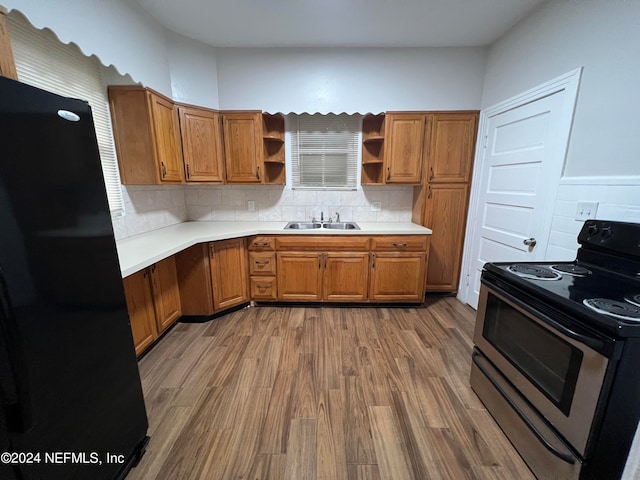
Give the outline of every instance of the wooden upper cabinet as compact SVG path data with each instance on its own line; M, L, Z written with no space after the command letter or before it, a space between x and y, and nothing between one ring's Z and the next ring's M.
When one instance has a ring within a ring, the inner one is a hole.
M423 151L425 132L426 115L414 113L387 113L385 120L385 133L384 137L385 147L384 157L385 173L385 183L417 184L421 183L422 177Z
M262 117L261 112L222 112L223 129L227 183L262 183L264 177L263 156L263 140Z
M436 113L429 115L430 128L427 157L427 170L426 174L428 182L452 183L456 182L465 183L470 181L471 171L471 166L473 159L477 130L478 112L463 112L461 113Z
M178 107L186 180L190 182L203 182L222 183L224 179L224 155L222 141L220 114L216 111L181 105Z
M157 93L139 86L112 86L108 88L114 137L122 184L145 184L182 183L184 179L182 153L177 111L171 100Z

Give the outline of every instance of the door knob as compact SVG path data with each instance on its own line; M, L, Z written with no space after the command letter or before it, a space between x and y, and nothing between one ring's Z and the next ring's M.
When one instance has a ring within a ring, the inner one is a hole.
M537 243L536 239L532 237L533 238L526 239L523 241L524 245L526 245L532 248L535 247L536 243Z

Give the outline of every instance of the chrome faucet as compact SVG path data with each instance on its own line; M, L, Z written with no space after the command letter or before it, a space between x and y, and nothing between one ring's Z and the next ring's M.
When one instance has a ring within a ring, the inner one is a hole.
M324 222L324 215L323 211L321 211L321 215L320 220L322 222Z
M336 223L339 223L340 221L340 216L339 212L336 212Z

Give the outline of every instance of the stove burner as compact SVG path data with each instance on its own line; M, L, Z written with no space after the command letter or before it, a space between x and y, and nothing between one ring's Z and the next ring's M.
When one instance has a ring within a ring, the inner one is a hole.
M584 277L592 273L590 270L580 265L572 264L557 264L550 267L553 270L558 272L580 277Z
M592 299L584 299L583 304L597 312L625 320L640 321L640 307L624 302L614 300L599 298Z
M624 300L636 306L640 307L640 294L635 294L637 295L628 295L624 297Z
M507 270L521 277L538 280L557 280L561 278L560 274L549 269L548 268L529 264L514 264L507 267Z

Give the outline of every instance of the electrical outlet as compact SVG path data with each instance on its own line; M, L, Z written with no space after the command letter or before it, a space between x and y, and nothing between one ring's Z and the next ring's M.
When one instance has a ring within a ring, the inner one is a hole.
M377 201L373 201L375 202L371 202L371 205L370 210L374 212L380 212L381 210L381 202Z
M255 201L248 200L247 205L248 211L253 212L255 211Z
M595 219L596 217L598 206L598 202L578 202L577 207L575 218L577 220L581 220L581 221L589 219Z

